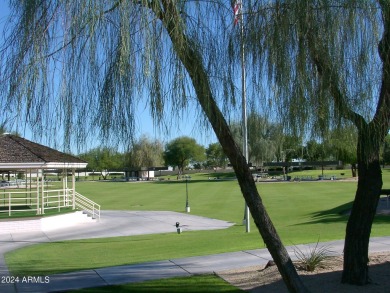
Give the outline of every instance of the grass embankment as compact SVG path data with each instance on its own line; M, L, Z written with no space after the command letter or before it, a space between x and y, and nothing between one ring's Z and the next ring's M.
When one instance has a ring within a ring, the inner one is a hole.
M186 232L182 234L170 233L164 234L57 242L31 246L6 254L6 260L13 275L43 275L76 270L128 264L167 259L251 249L263 248L264 245L253 223L251 233L245 233L245 228L241 225L244 209L244 203L237 182L231 181L208 180L208 175L196 174L188 184L191 214L220 219L237 223L233 227L223 230ZM319 182L263 183L257 185L266 207L285 245L323 241L343 239L347 217L342 212L350 208L356 188L356 182L325 181ZM166 210L183 212L185 207L186 183L171 180L160 182L131 183L109 182L80 182L77 186L78 191L102 205L102 209L125 210ZM372 236L388 235L389 217L377 216L372 231ZM386 170L384 174L385 189L390 187L390 173Z

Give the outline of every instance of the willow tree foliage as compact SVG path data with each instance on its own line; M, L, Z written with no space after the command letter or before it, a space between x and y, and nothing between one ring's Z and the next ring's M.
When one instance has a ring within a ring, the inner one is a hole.
M5 26L7 37L2 49L2 88L4 94L0 104L7 113L0 118L10 125L19 124L19 129L25 124L31 126L36 133L44 134L61 132L68 143L72 141L83 143L98 134L104 141L123 140L128 141L134 132L138 103L147 103L156 124L164 128L170 121L184 113L189 107L201 116L197 123L201 127L207 125L195 99L195 95L187 72L175 53L176 48L172 44L166 28L154 11L153 6L157 7L162 5L157 1L39 1L10 1L10 21ZM178 1L176 5L181 17L180 22L200 55L209 75L213 77L211 84L221 107L230 112L235 102L234 96L233 69L229 65L228 44L229 35L233 33L231 9L229 3L212 3L192 1ZM177 36L178 47L182 40Z
M8 114L1 117L1 121L25 123L31 125L37 133L62 131L67 142L72 138L82 144L98 132L105 141L126 140L133 135L138 101L147 102L156 125L160 125L176 116L186 113L186 109L199 112L198 128L205 125L211 125L235 171L243 194L259 231L276 263L287 286L291 292L307 292L297 274L291 260L278 235L265 209L246 161L232 136L226 121L235 113L236 99L236 83L239 70L238 54L231 39L237 38L238 32L233 25L233 14L228 1L175 1L171 0L111 1L41 1L10 1L12 15L6 29L8 33L2 52L2 108Z
M152 139L144 134L138 139L131 144L125 155L126 157L126 167L134 168L151 167L158 167L164 165L163 156L164 146L162 142L156 139Z
M283 147L285 139L288 136L283 133L283 128L281 124L273 122L252 110L249 114L247 118L248 144L248 152L249 160L253 166L261 166L263 162L267 162L275 160L279 160L284 149ZM243 144L243 131L241 119L230 123L230 127L236 140L241 147Z
M343 282L363 285L370 281L368 274L368 248L369 238L382 185L382 179L379 161L379 153L390 124L390 5L388 1L327 0L323 1L279 1L257 1L250 8L247 18L247 40L254 72L257 68L260 74L264 74L269 82L264 84L269 95L264 96L264 103L274 105L285 124L294 133L305 133L308 129L315 136L324 138L329 130L337 129L347 122L353 124L357 130L357 158L359 178L355 199L347 226L344 253Z
M114 1L10 0L12 16L6 28L8 36L2 49L1 86L3 115L0 121L28 123L38 133L50 132L54 134L61 131L68 142L72 138L81 143L97 134L107 141L126 140L133 135L139 102L147 102L156 125L160 125L191 110L199 113L198 127L211 125L235 170L240 187L257 227L277 265L290 292L306 292L263 205L247 163L232 135L227 122L235 118L238 101L240 78L240 39L238 26L234 26L230 1L118 0ZM309 129L317 136L323 136L327 131L342 124L344 120L350 120L358 130L357 160L359 164L359 179L356 197L347 228L343 282L365 284L368 280L367 260L369 235L382 183L378 156L379 148L389 128L390 54L390 10L386 1L327 0L317 1L289 0L275 1L244 1L245 40L247 52L248 103L262 113L280 119L291 134L299 137Z
M356 128L352 125L347 125L342 128L338 128L328 134L327 141L328 148L330 149L330 152L336 160L342 161L345 164L350 164L351 168L352 177L357 177L357 141L358 134Z

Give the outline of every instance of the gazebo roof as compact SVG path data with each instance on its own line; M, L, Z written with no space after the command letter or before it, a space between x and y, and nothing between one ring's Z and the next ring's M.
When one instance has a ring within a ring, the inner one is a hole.
M17 169L68 169L75 168L73 169L85 168L88 163L76 157L56 150L40 144L35 143L15 135L8 134L4 134L0 136L0 169L6 170Z

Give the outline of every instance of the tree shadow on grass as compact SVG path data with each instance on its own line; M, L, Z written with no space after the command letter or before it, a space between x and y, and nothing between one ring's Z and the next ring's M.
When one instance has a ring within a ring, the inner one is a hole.
M336 207L330 209L318 211L309 214L309 215L312 220L307 221L299 224L297 225L303 225L307 224L320 223L324 224L325 223L346 222L348 218L348 212L351 208L353 203L352 201L347 203L346 203Z
M303 223L297 225L302 225L319 223L324 224L329 223L344 222L346 223L348 219L350 210L351 210L353 204L353 200L349 202L341 205L330 209L319 211L309 214L312 220L307 221ZM374 220L374 223L390 223L390 214L387 215L377 214Z

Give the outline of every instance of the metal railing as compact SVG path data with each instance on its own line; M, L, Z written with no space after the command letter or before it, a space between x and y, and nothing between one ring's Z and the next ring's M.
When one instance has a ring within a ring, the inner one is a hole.
M37 201L34 192L24 191L22 192L11 191L7 192L0 193L0 213L6 213L10 216L15 212L24 212L31 211L31 206L37 206Z
M78 209L82 210L89 215L94 219L96 219L100 220L100 205L91 200L84 196L76 192L75 193L75 205Z
M68 208L79 209L83 211L94 219L100 219L100 205L80 194L74 191L75 197L73 204L73 189L58 189L56 190L43 190L43 197L35 191L3 191L0 195L0 213L8 213L9 216L16 213L23 212L31 212L35 210L37 215L46 213L44 210L57 209L60 213L61 209Z
M43 208L44 210L51 209L58 209L60 212L61 208L67 208L72 207L72 203L71 199L72 189L57 189L55 190L44 190L44 194L43 201L44 205Z

